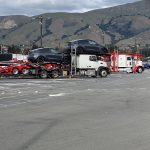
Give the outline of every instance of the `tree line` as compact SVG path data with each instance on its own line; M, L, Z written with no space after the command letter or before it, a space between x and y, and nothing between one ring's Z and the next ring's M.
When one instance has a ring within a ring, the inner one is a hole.
M146 57L149 57L150 55L150 45L146 44L146 45L142 47L137 49L137 47L135 47L135 46L124 49L120 49L118 46L114 45L106 45L107 48L110 54L112 52L115 50L118 50L118 52L123 53L138 53L142 54ZM7 53L22 54L27 55L29 51L30 50L34 49L39 48L39 46L35 44L33 44L31 48L23 46L24 45L13 45L7 46ZM65 48L61 48L60 51L64 51ZM1 45L0 47L0 51L2 54ZM58 47L54 48L58 50Z

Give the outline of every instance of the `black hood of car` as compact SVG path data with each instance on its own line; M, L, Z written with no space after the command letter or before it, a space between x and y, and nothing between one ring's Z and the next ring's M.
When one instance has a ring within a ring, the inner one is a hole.
M92 54L108 54L108 49L105 47L99 46L99 51L91 51L83 53L85 54L89 54L87 53ZM66 48L64 51L64 54L70 54L71 53L71 49L70 48ZM79 51L79 53L80 53L80 52Z

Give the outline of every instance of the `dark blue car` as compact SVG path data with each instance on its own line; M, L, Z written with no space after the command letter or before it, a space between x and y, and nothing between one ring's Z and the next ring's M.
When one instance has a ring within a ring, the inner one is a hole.
M147 63L143 63L143 67L146 69L150 69L150 63L146 62Z

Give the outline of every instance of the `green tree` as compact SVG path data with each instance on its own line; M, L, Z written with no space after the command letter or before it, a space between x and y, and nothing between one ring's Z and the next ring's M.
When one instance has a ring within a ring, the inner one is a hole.
M21 50L18 46L12 45L8 47L8 53L19 54L21 54Z
M39 48L38 45L37 45L34 43L33 42L32 49L32 50L35 49Z

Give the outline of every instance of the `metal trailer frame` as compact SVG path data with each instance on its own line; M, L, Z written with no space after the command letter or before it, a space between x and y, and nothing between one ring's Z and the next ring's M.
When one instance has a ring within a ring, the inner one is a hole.
M7 64L7 63L13 66L13 63L17 63L20 65L18 66L25 65L29 65L30 69L29 67L29 72L27 74L23 74L20 72L17 73L19 74L13 74L13 72L9 72L9 73L6 72L0 73L0 77L4 78L4 77L8 78L6 77L15 78L23 78L27 77L31 76L29 77L33 76L31 77L35 76L35 78L39 78L40 76L40 72L42 71L46 71L48 76L48 77L55 78L56 74L56 70L59 75L61 71L60 72L61 68L61 64L56 63L52 63L46 62L42 64L36 64L23 61L7 61L6 63L6 61L2 63L6 64Z
M71 43L71 53L70 54L71 58L71 62L70 75L71 76L75 75L76 77L77 73L77 46L76 45L72 45ZM74 58L74 59L73 60L73 58ZM74 73L73 74L73 72L74 72Z

